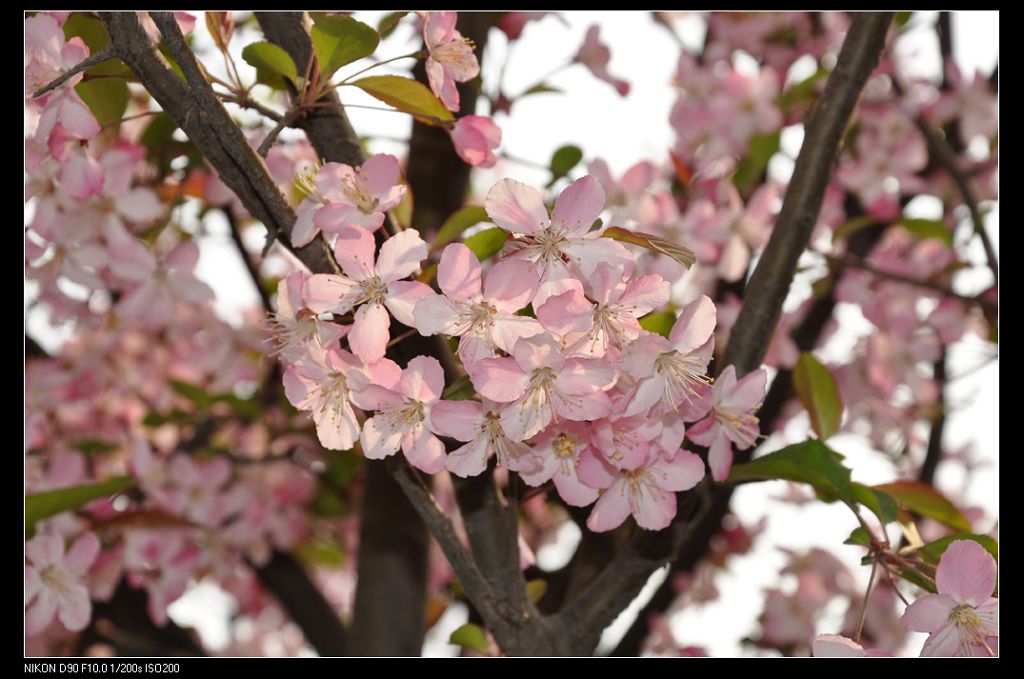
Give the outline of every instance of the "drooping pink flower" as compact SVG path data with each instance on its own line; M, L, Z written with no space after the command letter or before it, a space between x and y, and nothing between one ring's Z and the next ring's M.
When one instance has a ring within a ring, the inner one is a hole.
M370 366L365 365L350 353L337 347L326 348L308 347L308 353L286 368L283 379L287 398L298 410L311 410L321 445L330 450L349 450L359 437L360 427L351 403L351 392L372 383L390 386L397 384L401 370L393 361L383 358Z
M137 239L119 229L111 228L107 230L111 270L122 279L138 284L135 288L123 296L115 308L118 314L124 318L131 318L150 327L161 325L171 317L178 302L200 302L213 297L213 291L204 283L198 280L193 274L199 258L199 249L194 241L183 241L173 248L159 263L150 251Z
M91 604L88 591L82 580L100 551L100 540L92 533L86 533L77 539L66 553L64 539L61 535L39 534L25 544L27 561L25 575L26 635L31 636L39 634L51 623L55 615L68 631L79 631L87 627L91 614Z
M40 13L26 19L24 24L26 61L25 72L25 81L26 95L31 93L47 84L89 56L89 50L79 36L66 41L64 33L56 18L46 13ZM63 87L70 89L84 77L80 72L64 83Z
M401 448L411 464L426 473L436 474L445 468L445 447L435 435L431 417L432 407L438 402L444 388L444 375L440 363L433 357L419 356L410 360L408 365L402 372L398 383L390 387L372 384L352 394L352 402L365 410L377 410L376 414L364 423L360 438L363 454L370 459L382 459L395 453Z
M588 29L583 42L573 60L585 65L595 77L612 85L621 96L625 97L630 92L630 84L623 80L613 77L608 71L611 55L610 49L599 39L600 26L594 23Z
M669 285L661 276L654 274L633 278L626 276L623 269L601 262L587 282L587 292L594 304L587 300L581 291L576 289L551 297L537 309L537 318L546 329L560 336L564 345L581 354L603 356L610 347L620 348L639 337L642 330L638 319L669 302Z
M686 306L674 325L668 339L652 333L645 333L623 351L621 368L640 382L624 415L628 416L647 412L654 406L663 411L685 405L689 411L700 406L701 396L707 388L708 379L706 372L713 349L713 333L716 320L715 307L709 297L703 296ZM701 418L706 411L701 409L700 414L688 413L687 421Z
M912 631L925 632L930 634L921 652L921 656L995 656L998 652L998 628L997 613L998 599L992 596L996 581L996 561L980 544L970 540L956 540L949 545L940 559L935 578L937 593L925 595L909 606L902 618L903 625Z
M293 245L297 247L309 244L319 231L332 236L347 227L360 227L372 232L384 223L384 213L400 204L405 197L406 186L399 184L401 171L398 159L389 154L377 154L369 158L357 169L342 163L327 163L313 175L299 175L296 180L306 196L296 211L297 217L291 236Z
M313 311L307 308L302 296L309 274L301 270L296 270L279 282L276 298L276 311L272 316L274 341L276 345L275 352L281 355L287 362L295 362L305 355L308 345L312 344L327 350L348 332L348 327L319 319Z
M537 291L538 281L535 273L527 262L506 259L497 263L482 282L482 269L475 255L464 244L456 243L445 247L438 265L437 281L444 295L429 294L417 303L414 311L415 327L424 335L442 334L461 337L458 354L467 366L484 358L495 356L497 349L511 353L518 339L538 335L544 330L536 320L516 313L528 305Z
M605 196L599 182L591 176L584 176L560 193L550 218L539 191L527 185L510 179L499 180L490 190L485 200L486 211L496 225L517 235L508 243L513 252L507 256L531 262L541 277L541 287L534 301L535 306L542 304L547 297L579 286L577 279L589 279L600 263L605 262L624 268L632 267L632 257L622 244L589 230L604 207Z
M812 653L814 657L887 657L892 655L888 652L871 649L866 649L861 645L842 635L826 634L818 634L812 642Z
M735 367L729 364L713 385L713 407L708 417L689 428L687 436L696 443L709 447L708 462L715 480L722 481L727 477L732 463L734 444L741 450L754 446L759 434L759 419L752 413L759 408L764 398L768 372L762 369L750 372L741 380L737 381Z
M583 453L580 463L580 479L592 487L604 489L587 522L587 527L596 532L608 531L620 526L631 513L639 526L649 530L661 530L670 524L676 513L676 492L687 490L695 486L704 477L704 464L698 456L682 449L671 460L652 449L645 464L634 469L617 469L592 452Z
M468 82L480 73L479 64L473 50L473 42L456 31L457 12L426 12L423 28L424 39L429 55L425 65L429 83L433 92L450 111L458 111L460 107L460 98L455 82Z
M468 115L461 117L453 123L449 131L455 150L462 160L473 167L491 168L497 163L497 157L494 151L500 146L502 135L501 129L489 116Z
M339 231L334 250L336 258L345 275L315 274L306 281L304 293L306 304L314 313L330 312L344 314L358 306L348 340L353 352L369 365L384 357L390 336L390 311L399 321L411 326L414 322L412 311L415 304L428 291L422 284L398 282L417 270L427 254L426 244L415 230L403 231L385 240L376 259L373 233L361 228L344 227Z
M539 464L534 451L527 445L510 439L505 435L500 422L500 407L493 403L463 400L459 401L439 401L432 407L431 416L435 432L467 443L447 456L446 466L449 471L463 478L478 475L484 471L491 456L496 454L498 463L514 471L528 472L537 468Z
M591 421L608 415L611 404L605 391L611 388L617 376L616 369L600 359L566 358L557 342L549 336L543 334L517 341L511 357L483 359L469 369L473 384L481 395L494 401L508 404L501 414L501 425L510 439L518 441L528 439L542 430L557 416L576 421Z

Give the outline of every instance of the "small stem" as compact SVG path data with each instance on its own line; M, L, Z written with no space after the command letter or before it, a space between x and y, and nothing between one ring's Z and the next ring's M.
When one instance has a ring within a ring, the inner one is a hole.
M149 111L124 117L116 121L113 121L101 127L101 130L128 121L159 114L163 111L159 111L153 110L154 111Z
M234 103L240 107L255 110L268 118L277 122L281 121L284 116L268 108L246 96L236 94L228 96L221 95L222 101L229 103Z
M326 257L331 267L337 275L344 275L336 261L328 243L322 232L319 232L318 238L322 245Z
M355 77L382 65L407 58L414 58L419 59L424 57L424 49L411 53L398 56L372 64L348 76L341 81L338 86L343 86L349 83Z
M265 158L281 131L292 124L300 112L296 109L290 109L281 119L262 142L257 150L258 155Z
M872 562L872 569L869 577L869 581L862 605L859 622L854 640L855 643L859 643L861 638L862 633L866 618L867 608L868 603L874 584L878 563L877 558Z
M85 59L66 71L49 83L33 93L33 98L38 98L53 90L77 74L108 59L117 57L113 47L109 46L92 54Z
M404 340L408 338L418 334L418 331L414 329L411 329L390 340L387 345L387 348L390 348L400 343Z
M469 375L463 375L453 381L451 385L442 393L442 398L447 398L457 391L469 381Z
M559 65L542 76L532 85L524 90L517 96L522 96L526 92L545 83L545 81L563 70L576 63L575 61L570 61Z

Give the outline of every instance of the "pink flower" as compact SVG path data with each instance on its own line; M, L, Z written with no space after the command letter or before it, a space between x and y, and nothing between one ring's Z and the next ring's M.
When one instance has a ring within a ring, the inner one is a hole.
M454 122L449 130L452 142L458 155L468 164L476 167L489 168L494 166L498 160L494 152L499 146L501 142L502 132L492 118L486 116L468 115L460 118Z
M492 455L497 455L498 463L514 471L527 472L537 468L538 462L533 450L525 444L511 440L505 435L500 422L500 408L490 402L483 404L475 401L464 400L460 401L438 401L432 408L431 416L435 432L467 443L447 456L446 466L449 471L463 478L478 475L486 469L487 462Z
M867 649L850 639L841 635L825 634L819 634L812 643L812 653L814 657L884 657L891 656L889 652Z
M601 261L589 280L588 291L590 298L597 304L591 304L578 288L549 298L537 310L537 318L546 329L560 336L564 345L581 354L604 356L610 347L620 348L639 337L642 331L638 318L669 302L669 285L660 275L652 274L637 278L629 278L622 269Z
M56 615L65 628L73 632L85 629L91 616L91 604L88 590L82 581L100 551L100 542L94 533L86 533L77 539L66 553L63 536L55 535L38 535L26 543L25 548L28 561L25 572L26 635L31 636L39 634L48 626Z
M491 270L483 283L481 266L475 255L464 244L456 243L445 247L437 270L437 281L444 295L429 294L417 303L414 311L415 327L424 335L442 334L461 337L458 354L466 365L495 355L497 349L510 353L519 339L540 334L543 330L537 320L515 313L528 305L537 291L538 279L528 263L516 260L501 260Z
M159 264L151 252L136 238L118 229L107 229L108 239L118 238L108 244L108 250L111 260L111 270L123 280L138 284L135 288L123 296L116 307L117 313L124 318L131 318L149 327L154 327L164 324L172 316L179 301L196 303L213 297L213 291L193 275L199 256L199 249L194 241L185 241L175 246Z
M302 295L309 274L301 270L296 270L279 283L276 298L276 311L272 316L273 331L276 347L275 352L280 354L286 361L295 362L306 354L308 344L326 349L333 345L346 334L348 328L335 323L320 320L317 315L306 307Z
M912 631L925 632L930 634L921 652L921 656L995 656L998 650L997 598L992 596L996 581L996 561L980 544L970 540L957 540L949 545L940 559L935 579L937 594L929 594L916 601L908 607L902 618L903 625Z
M358 306L348 340L353 352L366 363L373 363L384 356L390 336L390 311L399 321L411 326L414 322L412 315L413 306L426 292L424 285L398 282L416 271L427 254L427 246L415 230L403 231L385 240L375 261L375 242L371 232L361 228L344 227L340 229L334 249L336 259L346 275L314 274L305 283L306 306L315 313L330 312L344 314Z
M707 417L690 428L686 434L693 442L709 447L708 462L715 480L722 481L727 477L732 463L732 443L742 450L755 445L759 431L759 420L752 413L759 408L764 398L767 378L767 371L760 369L749 373L737 383L735 367L729 364L718 378L713 387L713 408Z
M307 196L296 210L297 218L292 233L292 243L297 247L309 244L319 231L332 235L347 227L361 227L372 232L383 224L385 212L397 206L405 198L406 186L399 184L401 171L398 159L385 153L369 157L358 169L342 163L327 163L314 175L301 175L295 180Z
M577 474L582 454L589 449L589 433L585 425L567 420L548 427L534 439L534 448L540 467L529 471L520 471L520 475L527 484L536 487L552 480L559 495L568 505L580 507L587 506L598 498L598 490L584 483Z
M445 468L445 447L434 434L431 416L432 407L439 400L444 388L444 375L440 363L432 357L419 356L410 360L397 383L389 387L372 384L352 394L353 403L366 410L377 410L376 415L365 421L360 438L363 454L370 459L382 459L395 453L401 448L412 465L427 473L436 474Z
M713 333L716 321L715 306L709 297L703 296L686 306L674 325L668 339L652 333L645 333L636 341L623 350L622 369L641 382L623 416L628 416L648 412L653 406L661 410L676 408L684 404L690 409L700 407L701 395L707 389L708 379L706 372L713 349ZM683 418L689 421L703 416L705 410L698 415Z
M387 386L397 384L401 371L398 365L386 357L367 367L353 355L337 347L325 349L309 347L308 354L286 368L283 379L287 398L298 410L311 410L321 444L328 450L349 450L359 437L360 427L351 403L351 390L364 388L370 382Z
M585 65L595 77L612 85L621 96L625 97L630 91L630 83L611 76L607 69L611 58L610 49L599 40L600 26L594 23L588 29L584 40L573 60Z
M224 456L205 462L196 462L188 455L180 454L173 457L168 466L169 477L173 480L173 486L164 496L167 508L171 511L204 526L216 526L226 516L225 496L222 488L228 481L232 472L231 464Z
M483 359L469 369L473 384L481 395L499 403L508 403L501 415L501 426L511 440L522 441L538 433L558 416L575 421L591 421L608 415L611 404L605 391L613 386L617 376L615 368L598 359L565 358L558 344L549 335L540 335L517 341L511 357Z
M460 106L460 98L455 82L468 82L480 73L479 62L474 54L472 41L464 37L456 30L457 12L426 12L423 29L424 39L429 55L425 65L429 83L433 92L450 111L458 111Z
M671 460L653 450L644 465L630 470L618 470L592 452L583 453L580 463L580 479L590 486L604 489L587 522L587 527L596 532L608 531L620 526L631 513L639 526L649 530L660 530L667 527L676 514L676 492L687 490L695 486L704 477L704 464L698 456L682 449Z
M86 58L90 52L80 37L76 37L67 42L60 24L55 17L41 13L25 20L25 46L26 56L25 79L26 95L31 93L47 84ZM80 72L64 83L64 87L70 89L83 78Z
M604 207L605 195L598 180L586 175L560 193L550 218L539 191L527 185L510 179L499 180L490 190L485 200L485 208L496 225L517 235L509 244L513 251L509 256L531 262L541 276L541 288L533 303L539 306L550 295L567 291L580 285L575 279L588 279L595 271L599 263L605 262L625 268L632 266L632 256L621 244L611 239L603 238L590 228Z

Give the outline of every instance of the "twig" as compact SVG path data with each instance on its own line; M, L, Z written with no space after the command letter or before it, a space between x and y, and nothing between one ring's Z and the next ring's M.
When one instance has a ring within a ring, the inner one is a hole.
M968 304L975 304L994 312L998 309L998 305L981 295L973 296L961 295L945 285L877 268L863 259L849 254L843 257L838 257L818 252L831 264L863 270L877 277L926 289L935 291L950 299L955 299Z
M893 13L866 13L855 16L833 72L806 128L806 134L785 199L770 240L747 287L747 292L721 366L735 365L739 374L745 374L760 364L776 325L800 256L805 248L816 221L836 157L839 143L865 82L880 58ZM691 502L704 496L700 511L686 517L682 511L661 537L642 536L631 541L569 607L565 612L567 622L580 625L585 639L596 640L602 630L641 589L655 570L672 559L691 527L704 530L703 515L714 515L722 503L728 505L729 495L716 496L711 503L708 483L703 483L681 497Z
M252 261L241 237L240 224L230 207L222 209L229 226L231 237L259 296L264 309L268 314L272 314L273 310L268 293L261 281L258 269Z
M299 115L299 109L292 108L285 114L273 129L269 132L267 136L261 143L257 150L258 155L265 158L281 131L290 126Z
M876 557L872 562L872 567L866 592L864 597L858 625L854 640L855 643L859 643L866 618L868 602L874 585L878 562Z
M33 93L33 98L38 98L55 89L74 76L83 71L91 67L109 59L117 56L115 50L109 45L105 48L92 54L85 59L66 71L49 83Z

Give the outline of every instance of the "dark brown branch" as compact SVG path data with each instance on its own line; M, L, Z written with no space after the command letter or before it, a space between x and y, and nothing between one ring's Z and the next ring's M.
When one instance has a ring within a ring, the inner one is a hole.
M838 153L839 145L865 82L879 61L893 13L863 13L855 17L845 41L835 69L829 77L823 94L805 127L805 137L771 237L747 286L747 293L726 348L722 366L735 365L738 377L758 367L770 341L795 272L798 260L805 248L817 219Z
M85 59L66 71L49 83L33 93L33 98L38 98L55 89L74 76L91 67L116 56L112 47L109 46L101 50L92 54Z
M855 16L837 62L815 111L807 124L805 138L772 236L746 288L745 298L721 366L735 365L740 376L758 367L768 346L796 269L797 260L805 248L816 221L838 152L838 146L866 80L879 61L893 13L866 13ZM672 560L687 535L700 525L703 515L713 516L706 481L682 496L685 503L697 503L700 512L680 512L670 528L658 534L642 535L619 553L603 572L565 611L565 618L581 626L583 640L595 640L621 609L638 594L653 571Z
M317 586L311 581L302 564L289 554L276 550L266 565L255 569L263 586L273 594L304 633L307 639L320 656L344 656L347 651L347 632L341 622L335 609L325 598Z
M830 265L855 268L868 272L877 277L937 292L947 298L957 300L967 304L977 305L992 312L997 311L998 305L982 295L973 296L961 295L945 285L930 281L880 269L859 257L849 254L843 257L824 255Z
M943 440L946 418L945 410L946 406L944 393L947 380L946 363L947 355L945 349L934 364L933 378L937 384L938 399L933 417L924 460L918 474L918 480L931 485L934 484L935 474L942 457L943 449Z
M203 77L195 60L173 18L165 13L154 13L154 18L164 35L168 48L186 77L185 83L157 58L136 14L128 12L100 12L111 36L111 45L117 54L133 71L147 90L176 122L252 214L270 230L288 236L295 221L294 213L266 170L266 166L255 152ZM287 238L283 243L312 271L327 271L323 253L318 247L291 248Z
M280 133L287 127L291 126L298 115L298 110L291 109L278 121L276 125L268 134L261 143L257 150L257 154L262 158L266 157Z

